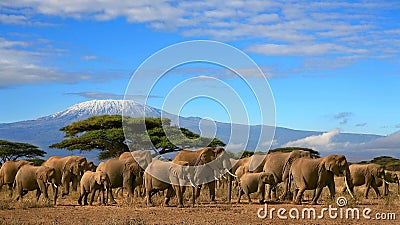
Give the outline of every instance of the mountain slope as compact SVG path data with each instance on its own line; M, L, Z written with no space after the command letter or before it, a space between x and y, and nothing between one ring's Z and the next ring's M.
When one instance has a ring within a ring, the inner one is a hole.
M52 149L48 149L48 146L63 139L63 133L59 129L76 121L82 120L92 116L108 114L112 115L117 114L121 115L125 106L126 112L124 115L135 117L141 116L145 112L146 116L151 117L160 117L162 111L133 101L113 100L92 100L74 105L63 111L47 116L32 120L4 124L0 124L0 139L6 139L4 140L33 143L49 153L47 155L68 155L73 153L64 150ZM275 133L273 148L278 147L286 143L311 136L323 134L322 132L295 130L285 128L277 127ZM340 133L334 137L334 141L340 143L350 143L354 144L367 142L375 140L382 136L377 135ZM202 119L197 117L180 117L164 112L164 115L172 120L172 123L189 129L196 133L200 133L199 125ZM215 122L216 126L216 137L227 143L228 143L232 126L244 133L240 135L247 135L247 125L221 123L223 122ZM250 126L249 141L247 145L242 147L242 149L253 149L257 144L260 133L261 125ZM85 156L94 160L96 157L97 152L84 152ZM75 155L80 152L74 152ZM370 158L369 154L366 158Z

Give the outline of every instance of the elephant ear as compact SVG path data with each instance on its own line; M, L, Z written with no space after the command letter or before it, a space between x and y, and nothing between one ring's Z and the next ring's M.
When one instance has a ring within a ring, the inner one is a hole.
M37 169L37 170L35 174L37 179L44 181L48 180L47 179L47 173L48 171L42 168L41 168Z
M171 166L169 170L170 173L175 177L179 178L179 171L178 170L179 166Z
M71 158L72 159L68 159L63 168L63 171L67 171L71 173L73 173L73 168L75 160Z
M95 177L95 180L97 184L101 185L102 184L101 177L101 172L97 172L94 177Z

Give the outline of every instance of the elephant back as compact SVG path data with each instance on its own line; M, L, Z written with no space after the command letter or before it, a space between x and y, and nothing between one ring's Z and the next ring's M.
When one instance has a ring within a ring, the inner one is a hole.
M19 169L15 177L15 183L23 186L24 187L35 187L37 186L36 181L36 172L39 167L37 166L30 165L26 165L26 166L21 167L20 171Z

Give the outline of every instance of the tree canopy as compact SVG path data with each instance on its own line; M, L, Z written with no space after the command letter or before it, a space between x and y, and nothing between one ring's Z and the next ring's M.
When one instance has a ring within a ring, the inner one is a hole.
M26 143L12 142L4 140L0 140L0 162L1 164L5 162L5 161L23 159L29 159L38 157L42 157L47 153L44 151L39 149L38 147L31 144Z
M196 134L185 128L181 128L170 125L171 120L163 118L125 118L122 121L122 116L118 115L106 115L102 116L97 116L73 123L60 129L61 131L65 132L65 139L48 147L53 148L57 148L71 150L91 151L96 149L101 151L98 157L100 159L106 159L114 156L118 156L124 152L129 151L128 144L131 149L147 149L170 148L183 147L187 148L205 146L215 147L218 146L225 146L225 143L215 138L200 137L200 135ZM123 131L123 124L125 129Z
M378 156L380 157L375 157L375 158L369 161L362 161L358 163L361 164L365 164L374 163L385 166L385 169L393 171L400 171L400 159L394 158L390 156Z
M308 151L310 152L312 158L320 158L320 153L316 150L311 149L307 148L297 147L284 147L282 148L277 148L269 151L268 153L275 152L291 152L295 150L299 150Z

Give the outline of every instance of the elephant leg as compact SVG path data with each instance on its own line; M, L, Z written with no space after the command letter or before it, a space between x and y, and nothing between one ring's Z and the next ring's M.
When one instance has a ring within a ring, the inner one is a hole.
M245 193L248 199L249 204L252 203L250 195L250 192L247 190Z
M58 187L55 188L53 185L53 195L54 205L58 204L57 203L58 191Z
M330 198L333 199L335 198L335 184L336 183L332 182L328 184L328 186L330 193Z
M303 194L305 190L305 188L299 188L301 189L297 190L297 194L295 199L294 204L300 205L301 203Z
M315 204L317 204L317 200L319 199L321 192L322 194L323 187L317 187L315 195L313 198L312 202L310 203L314 205Z
M174 189L171 187L170 186L167 190L167 192L165 198L164 205L167 206L169 205L170 198L174 195Z
M208 184L210 199L210 201L214 202L216 201L215 199L215 195L216 181L213 181Z
M79 199L78 200L78 204L81 205L82 205L82 199L84 195L84 193L80 193Z
M245 193L243 191L240 187L238 191L238 196L237 203L240 203L241 196Z
M296 197L298 193L298 189L295 189L293 192L292 201L295 202Z
M91 207L94 200L96 190L94 190L91 192L91 196L89 204ZM104 201L104 193L103 191L103 196L100 197L101 200L101 206ZM99 189L99 196L100 196L100 192L101 192Z
M381 197L380 191L379 190L375 182L371 182L373 183L371 185L375 192L378 198Z
M183 200L183 195L181 189L182 188L178 185L174 185L174 189L178 200L178 207L182 208L184 207Z
M196 187L195 193L196 191L195 195L195 198L198 198L200 195L201 190L202 186L197 186L199 187Z
M366 189L364 195L365 199L368 199L368 195L371 185L372 184L368 183L366 185Z
M271 185L272 188L271 189L272 193L271 191L271 200L275 201L277 198L277 190L276 185Z
M12 198L13 192L13 184L8 184L9 193L9 197Z
M272 191L271 186L270 184L265 185L267 186L266 190L267 196L266 198L270 200L272 200L271 191Z
M72 180L72 189L73 191L77 191L78 183L79 182L77 177L74 177Z
M117 203L114 198L112 191L112 188L109 188L108 190L110 198L110 203L113 204L117 204Z
M90 192L85 192L84 197L84 205L88 205L88 201L87 201L89 193Z
M152 199L151 190L148 189L150 188L146 188L146 196L147 206L154 206L153 202L152 204L152 200L151 197Z
M36 201L38 201L40 197L41 193L40 189L38 189L40 188L36 189Z

